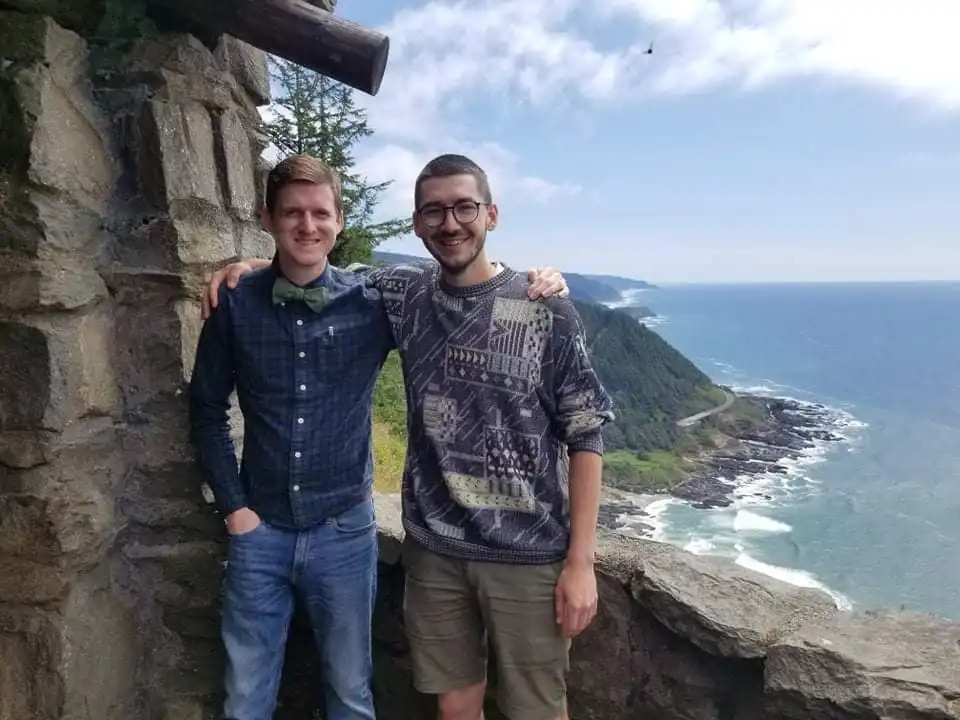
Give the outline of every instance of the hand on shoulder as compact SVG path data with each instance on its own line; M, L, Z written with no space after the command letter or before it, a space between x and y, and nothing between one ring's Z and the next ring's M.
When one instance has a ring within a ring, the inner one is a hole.
M221 286L225 281L228 288L234 289L243 275L270 265L270 261L259 259L247 259L232 263L216 271L211 278L206 291L202 296L202 316L205 321L217 306Z

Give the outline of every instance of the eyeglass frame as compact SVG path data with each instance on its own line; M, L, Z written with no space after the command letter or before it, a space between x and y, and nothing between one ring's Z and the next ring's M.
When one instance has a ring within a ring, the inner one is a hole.
M462 225L465 225L475 221L479 217L480 207L489 207L494 203L477 201L467 198L463 198L450 205L440 205L431 203L427 204L416 210L416 213L424 224L431 229L442 227L446 220L448 214L452 214L455 221ZM475 207L475 213L470 220L463 220L457 217L455 208L459 205L465 205L466 203ZM424 210L437 210L442 212L442 216L437 224L433 224L427 221L424 216Z

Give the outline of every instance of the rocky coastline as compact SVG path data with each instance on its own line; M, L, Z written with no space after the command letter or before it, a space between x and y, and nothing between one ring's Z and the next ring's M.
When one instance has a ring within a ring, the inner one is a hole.
M717 447L704 450L692 460L695 466L684 479L664 495L632 495L608 489L601 508L600 525L615 528L624 515L642 515L644 506L657 499L673 497L688 501L693 508L704 509L724 507L733 504L733 491L739 484L735 478L770 473L785 474L789 471L783 461L799 459L814 450L818 444L842 442L845 438L829 429L835 424L831 409L821 404L801 402L789 399L749 395L738 395L738 400L750 403L762 412L762 419L749 421L733 418L724 424L723 431L726 441Z
M765 406L766 418L759 426L727 429L731 440L720 448L702 453L697 460L698 467L681 483L672 489L671 495L689 502L696 508L725 507L733 503L734 479L740 476L751 476L768 473L786 474L787 468L781 461L797 459L807 454L820 443L842 442L844 438L831 431L831 411L823 404L803 403L788 399L753 396L749 399Z

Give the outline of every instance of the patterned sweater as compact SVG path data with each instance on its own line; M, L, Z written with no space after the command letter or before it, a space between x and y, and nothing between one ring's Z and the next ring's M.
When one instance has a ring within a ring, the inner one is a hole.
M374 270L371 278L380 288L402 359L408 407L408 445L403 485L404 528L413 538L434 552L468 560L540 565L564 559L569 543L568 451L603 452L601 427L613 419L613 404L589 363L581 321L572 303L562 297L530 302L526 277L506 268L486 283L466 288L451 287L440 277L439 266L403 266Z

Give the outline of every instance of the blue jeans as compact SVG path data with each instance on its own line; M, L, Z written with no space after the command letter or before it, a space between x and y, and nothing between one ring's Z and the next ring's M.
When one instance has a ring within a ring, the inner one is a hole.
M376 591L377 539L373 501L365 501L340 515L305 531L287 531L263 523L248 533L230 537L222 621L222 635L227 654L225 717L229 720L272 720L276 708L287 635L293 612L296 593L306 607L318 648L324 683L327 720L373 720L371 623Z

